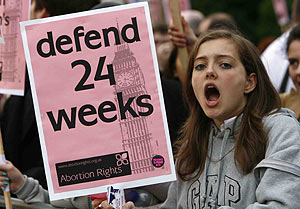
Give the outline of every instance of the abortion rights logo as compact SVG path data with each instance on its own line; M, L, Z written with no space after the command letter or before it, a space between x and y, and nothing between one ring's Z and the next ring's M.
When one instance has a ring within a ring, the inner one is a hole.
M124 154L116 154L115 157L117 161L116 164L117 162L117 166L128 165L129 163L128 158L127 160L128 154L126 153L122 153Z
M154 167L159 168L163 166L165 162L164 157L160 155L155 155L152 159L152 164Z

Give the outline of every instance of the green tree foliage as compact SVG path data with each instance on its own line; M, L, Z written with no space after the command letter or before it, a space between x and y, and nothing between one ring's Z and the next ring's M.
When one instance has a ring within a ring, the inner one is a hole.
M205 16L214 12L224 12L228 13L233 16L236 21L241 32L253 42L256 44L261 40L267 37L272 36L276 37L280 35L281 31L280 27L277 22L272 3L272 0L251 0L247 1L243 0L213 0L215 1L207 0L191 0L191 4L193 9L200 10ZM291 11L292 0L287 0L288 9Z

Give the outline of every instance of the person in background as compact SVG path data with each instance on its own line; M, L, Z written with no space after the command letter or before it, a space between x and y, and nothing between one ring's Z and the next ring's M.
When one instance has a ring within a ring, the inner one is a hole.
M300 0L293 0L292 10L291 21L289 25L289 29L287 30L280 36L271 43L264 51L261 56L261 58L272 82L274 86L279 93L290 92L291 89L295 87L292 80L289 76L289 63L286 57L286 47L287 39L292 28L299 24L300 24Z
M47 186L39 138L35 116L30 86L27 72L26 70L24 96L10 96L6 102L0 119L3 142L6 158L12 162L21 172L38 180L43 187L47 189ZM30 14L31 19L43 18L46 17L71 13L87 10L100 2L97 0L50 0L32 0Z
M156 48L157 47L161 46L159 45L167 42L169 42L168 31L168 26L165 24L158 24L153 27L153 34Z
M235 20L234 19L230 14L222 12L217 12L209 15L204 19L198 27L199 34L200 33L205 32L210 29L215 28L216 28L216 25L220 24L225 25L230 27L227 28L232 28L230 29L235 30L237 29L237 25Z
M296 117L299 121L300 117L300 25L297 25L297 26L293 28L289 34L287 41L286 49L287 57L288 55L289 67L289 75L292 80L295 87L296 88L291 88L290 92L288 92L280 94L281 99L282 103L282 106L290 109L295 112L296 116Z
M168 63L168 58L170 55L172 48L172 44L169 39L168 34L168 26L165 24L158 24L153 27L153 33L155 44L158 62L160 73L163 74L167 71Z
M157 55L161 79L162 88L168 124L171 142L173 145L177 138L180 128L186 119L187 118L188 110L182 95L182 86L178 78L174 73L176 67L176 63L177 52L175 55L173 52L173 46L169 39L168 32L168 26L164 24L160 24L153 27L153 32ZM188 10L183 12L193 25L197 26L202 19L202 15L200 12L192 10ZM175 60L170 60L173 58Z
M288 69L289 63L287 59L286 60L286 55L285 48L287 39L289 35L290 30L288 30L279 37L276 39L266 48L265 49L261 55L261 58L272 82L274 86L279 93L288 92L294 87L293 83L290 77L289 76Z
M238 27L233 17L230 15L226 13L222 12L216 12L218 13L213 13L207 16L198 26L198 34L200 34L207 31L207 30L224 29L233 31L239 33L238 31ZM175 25L171 24L168 31L169 37L173 44L177 47L187 47L189 54L192 50L194 45L197 40L197 33L194 32L194 29L191 28L189 24L185 19L186 18L182 17L183 32L179 32L179 30Z
M183 16L185 20L189 25L197 37L198 36L200 35L198 28L201 23L205 20L205 15L204 17L203 13L198 10L195 10L191 9L189 10L185 10L181 12L181 16Z

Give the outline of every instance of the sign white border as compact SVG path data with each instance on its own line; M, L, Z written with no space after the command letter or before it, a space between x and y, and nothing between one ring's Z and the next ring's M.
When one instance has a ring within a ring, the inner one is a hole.
M118 188L131 188L143 186L151 184L155 184L177 180L176 179L175 169L168 128L163 96L159 71L154 40L153 36L152 27L149 9L147 2L138 2L140 3L135 3L99 9L86 11L77 13L58 16L21 22L20 21L21 32L29 76L31 86L32 94L40 140L46 175L50 200L56 200L66 198L81 196L98 193L105 192L107 191L105 186L58 193L55 194L50 173L50 169L47 157L47 153L41 118L34 79L30 54L29 51L25 26L58 21L97 14L134 8L144 7L148 29L149 37L156 76L156 80L161 108L166 139L169 154L171 174L127 182L109 185Z

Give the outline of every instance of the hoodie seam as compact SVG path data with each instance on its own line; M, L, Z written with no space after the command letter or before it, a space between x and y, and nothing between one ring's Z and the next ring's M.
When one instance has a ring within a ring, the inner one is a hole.
M255 170L259 168L271 168L286 172L293 174L300 177L300 167L292 163L281 160L275 159L264 159L254 168Z

